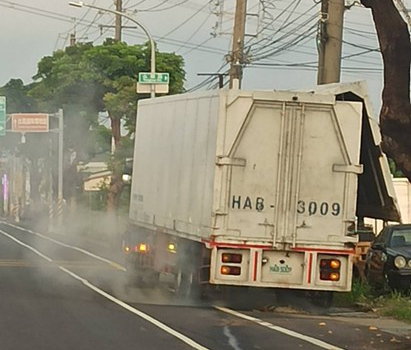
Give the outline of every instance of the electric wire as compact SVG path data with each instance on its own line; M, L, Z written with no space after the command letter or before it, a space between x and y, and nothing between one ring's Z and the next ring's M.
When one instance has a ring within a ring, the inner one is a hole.
M157 8L170 1L168 0L162 0L164 1L159 4L150 8L146 9L139 10L139 12L158 12L165 11L169 9L174 8L187 2L187 0L182 0L178 3L170 6L159 9Z
M176 26L168 32L159 38L160 40L168 36L184 26L186 24L193 19L206 7L208 7L208 4L206 4L196 12L194 14L190 14L185 20Z
M178 52L184 45L185 44L191 41L191 40L199 31L205 24L208 20L210 18L211 14L208 15L200 24L197 28L197 29L192 32L192 33L185 41L181 46L175 49L176 52ZM208 42L208 40L204 42L204 43ZM211 36L210 39L212 38Z
M253 62L247 66L257 64L273 64L265 62L267 59L290 52L296 52L296 47L303 46L314 32L312 26L303 32L304 24L310 24L314 17L309 14L318 4L311 6L308 10L296 17L298 5L302 2L300 0L291 5L289 1L282 2L288 5L282 9L276 9L280 14L269 14L263 28L266 34L266 38L258 39L253 38L248 41L249 46L245 47L253 55ZM161 36L155 36L155 40L161 43L173 46L178 46L178 49L185 48L189 50L182 54L187 55L195 50L218 55L227 53L219 47L205 46L205 44L214 38L210 37L199 43L190 42L194 35L185 41L172 38L168 36L184 26L190 18L187 18L168 33ZM0 0L0 6L27 13L68 23L73 23L73 18L64 14L21 4L17 2ZM353 38L342 40L346 46L352 47L362 50L355 53L348 52L342 59L364 64L368 64L364 61L353 59L358 56L369 59L377 59L366 54L379 53L379 49L358 42ZM374 32L357 28L361 27L372 28L370 25L349 20L350 25L344 29L354 37L362 37L377 38ZM87 19L88 11L77 20L69 32L79 27L79 33L85 34L98 27L96 23L99 19L97 15L91 21ZM204 11L206 6L199 7L186 1L177 1L166 9L178 7L195 8L199 12ZM381 68L363 67L344 67L345 71L354 72L358 71L371 72L381 71ZM163 1L150 9L165 11L165 7L159 8L167 3ZM273 18L283 19L279 27L275 30ZM128 7L134 8L147 2L144 0ZM138 36L135 32L129 36L145 38L142 34ZM281 34L273 40L273 31L276 35ZM202 27L198 26L196 32L200 31ZM310 56L309 52L301 52ZM101 35L92 41L98 40ZM149 12L150 7L145 10ZM259 34L263 32L261 28ZM304 20L298 23L300 19Z

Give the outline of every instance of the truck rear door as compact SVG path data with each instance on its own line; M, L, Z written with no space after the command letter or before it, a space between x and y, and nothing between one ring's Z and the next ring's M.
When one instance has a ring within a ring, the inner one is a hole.
M362 167L358 166L361 128L361 104L338 102L337 104L300 102L296 99L287 101L254 101L246 116L228 156L235 161L228 171L228 210L226 231L229 236L248 241L268 241L276 246L282 243L322 243L329 241L330 245L342 243L347 229L354 219L357 184L357 176Z

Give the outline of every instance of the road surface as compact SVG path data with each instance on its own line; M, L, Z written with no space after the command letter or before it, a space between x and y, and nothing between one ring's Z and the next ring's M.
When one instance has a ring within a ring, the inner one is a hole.
M306 314L251 310L237 310L212 303L195 304L191 301L184 302L177 300L168 290L130 287L125 284L125 271L120 262L108 257L98 246L84 248L66 236L58 237L31 231L2 221L0 228L0 348L4 350L113 349L119 350L126 349L196 349L229 350L272 349L411 349L411 329L402 328L399 333L386 332L378 319L359 319L356 314L343 318L330 315Z

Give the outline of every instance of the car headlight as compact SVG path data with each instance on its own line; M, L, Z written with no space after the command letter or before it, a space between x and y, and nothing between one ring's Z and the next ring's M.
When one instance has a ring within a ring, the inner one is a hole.
M407 263L405 258L402 256L399 256L395 257L394 261L394 265L398 268L400 269L405 267Z
M411 258L408 262L408 267L411 268Z

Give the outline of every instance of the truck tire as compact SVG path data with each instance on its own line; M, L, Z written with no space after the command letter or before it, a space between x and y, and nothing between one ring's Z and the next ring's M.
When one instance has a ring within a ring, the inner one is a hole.
M198 281L194 272L190 272L184 271L180 269L175 277L174 286L174 291L175 295L178 299L185 300L192 300L190 301L198 300L200 295L200 290Z

